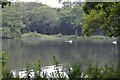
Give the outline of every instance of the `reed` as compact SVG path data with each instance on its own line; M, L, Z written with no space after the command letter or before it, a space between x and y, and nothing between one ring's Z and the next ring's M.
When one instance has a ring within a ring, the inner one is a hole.
M86 78L91 80L102 79L100 80L104 79L105 80L115 78L115 79L119 79L120 77L120 64L112 66L108 66L108 65L103 66L99 67L101 66L92 65L90 64L86 69L85 71L81 63L80 65L77 64L71 67L69 65L66 69L66 71L65 71L68 76L68 78L64 75L63 71L60 71L59 68L60 63L59 62L55 56L53 56L53 60L54 68L55 72L53 72L52 71L51 76L48 77L47 74L42 71L41 62L40 60L36 61L34 65L34 70L32 72L34 72L34 75L33 80L50 80L48 79L53 80L68 80L66 79L73 80L78 80ZM13 78L13 74L12 74L10 69L6 66L5 67L6 63L6 59L8 58L4 58L7 56L5 52L2 52L3 56L3 58L2 63L1 63L3 67L2 68L2 76L3 80L6 78L11 78L9 79ZM26 76L22 79L20 80L25 80L27 78L29 80L31 79L30 75L31 75L31 66L27 61L25 70L26 72ZM17 80L21 78L20 77L18 76L13 79ZM42 72L42 76L41 74Z

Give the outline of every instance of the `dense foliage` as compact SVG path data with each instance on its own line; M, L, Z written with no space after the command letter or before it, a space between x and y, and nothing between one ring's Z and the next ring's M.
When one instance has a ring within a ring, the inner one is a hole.
M6 0L1 0L3 1L0 1L1 8L4 8L8 3L10 7L11 2Z
M83 30L85 34L89 35L94 34L95 31L98 30L102 30L105 35L112 36L119 36L120 34L120 23L119 25L120 19L120 2L96 2L94 3L90 2L86 2L86 3L83 8L84 12L85 12L84 15L83 22L84 20L83 25Z
M0 28L3 33L3 37L11 38L20 37L21 37L22 34L30 32L36 32L38 33L51 35L52 34L60 34L58 33L65 35L85 35L89 36L94 35L98 35L115 36L119 36L120 34L120 23L119 25L120 19L120 2L97 2L94 3L90 2L85 2L85 3L74 1L76 2L72 2L66 1L67 2L62 2L63 6L64 7L58 8L51 8L50 6L40 3L31 3L33 2L27 3L20 2L18 3L11 3L10 7L8 3L7 2L2 10L2 29Z
M20 2L22 3L11 3L10 7L7 3L6 5L2 10L2 27L3 37L11 38L12 37L20 37L22 33L35 32L43 34L56 34L60 33L65 34L76 34L76 35L81 33L81 23L83 11L82 10L82 6L81 8L82 3L73 2L75 3L67 2L63 4L65 5L61 8L52 8L44 4L40 3L35 3L29 2L31 3L26 3Z

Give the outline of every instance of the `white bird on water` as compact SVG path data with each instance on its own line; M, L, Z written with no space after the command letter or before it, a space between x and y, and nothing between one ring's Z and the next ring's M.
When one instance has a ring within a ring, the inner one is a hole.
M117 41L113 41L112 43L116 45L117 43Z
M71 40L67 41L64 42L71 43L71 45L73 41Z

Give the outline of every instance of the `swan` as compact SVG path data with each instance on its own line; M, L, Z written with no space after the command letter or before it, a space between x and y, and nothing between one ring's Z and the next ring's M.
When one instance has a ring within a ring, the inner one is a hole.
M116 45L117 43L117 41L113 41L112 43Z
M66 41L64 42L71 43L74 41L70 40L68 41Z

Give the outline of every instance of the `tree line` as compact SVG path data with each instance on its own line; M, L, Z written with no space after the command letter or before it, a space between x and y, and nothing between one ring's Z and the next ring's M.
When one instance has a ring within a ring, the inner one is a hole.
M120 23L119 25L120 19L120 2L97 2L91 3L93 2L81 2L77 1L73 2L65 1L67 2L62 2L63 6L64 7L58 8L53 8L45 4L32 2L27 3L21 2L17 3L10 3L5 5L3 9L2 7L2 29L3 36L12 37L20 37L21 35L22 34L30 32L35 32L43 34L53 35L55 34L72 35L84 35L88 36L93 35L99 35L116 36L120 35Z

